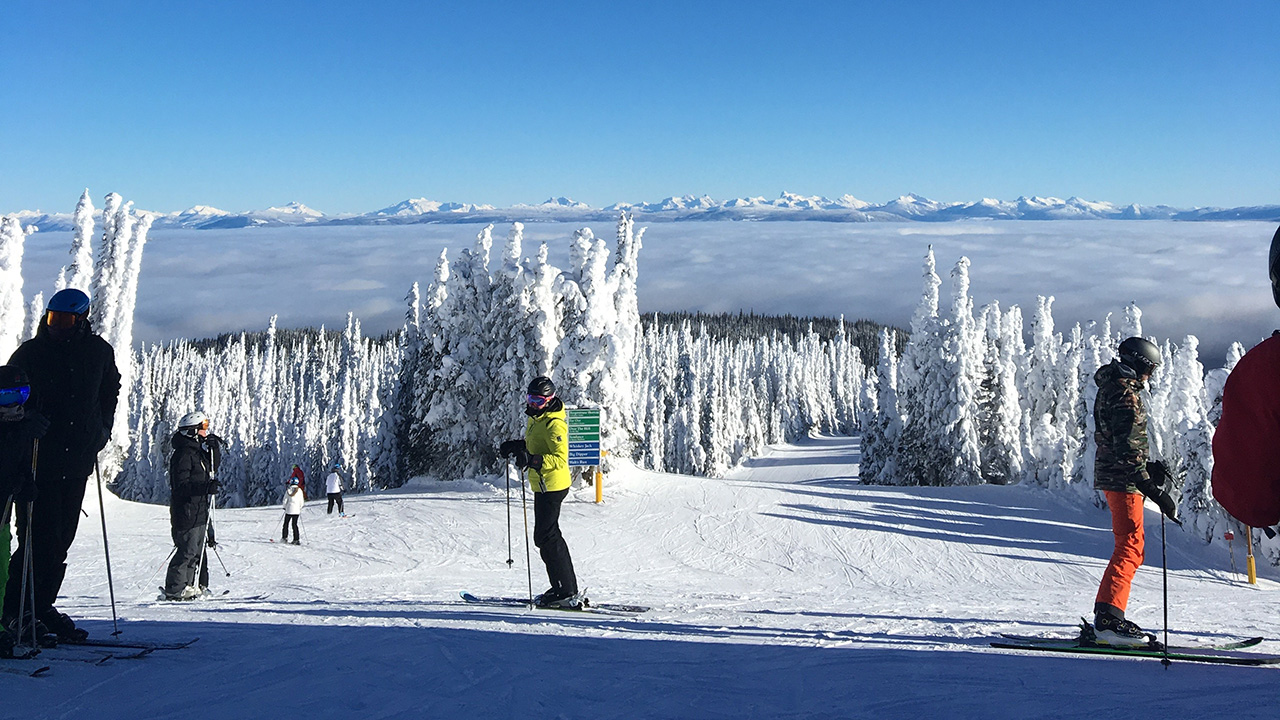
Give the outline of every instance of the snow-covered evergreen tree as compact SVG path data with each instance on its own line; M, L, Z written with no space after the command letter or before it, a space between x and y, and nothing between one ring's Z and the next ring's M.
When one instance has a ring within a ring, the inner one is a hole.
M75 288L89 293L92 285L94 265L91 246L94 229L93 214L95 210L88 189L84 189L73 216L74 234L70 252L71 260L61 270L55 284L55 292L68 288Z
M458 477L475 477L496 468L496 445L502 440L493 436L491 418L495 410L491 405L489 358L490 347L484 323L489 314L491 299L491 281L488 268L493 226L489 225L479 233L474 248L461 251L457 260L451 264L443 304L437 308L439 367L425 379L430 396L425 421L438 451L449 457Z
M936 485L941 483L942 467L950 463L950 459L942 457L938 444L944 433L944 407L951 389L944 385L944 366L947 360L943 346L943 329L938 313L940 279L936 275L934 253L930 246L924 264L922 296L912 320L910 341L899 366L899 410L905 418L899 446L897 483L908 485Z
M942 328L942 346L944 361L940 367L939 379L951 392L942 394L939 445L939 475L936 482L942 485L965 485L982 483L978 432L978 415L977 394L982 360L980 336L973 317L973 304L969 293L968 258L961 257L951 273L953 287L951 316Z
M881 330L879 361L877 372L877 413L870 421L864 421L861 453L860 478L864 484L897 484L897 466L898 444L903 424L898 408L898 361L891 332L886 328Z
M45 306L43 292L38 292L27 305L26 318L24 329L21 339L24 342L29 339L34 338L38 330L39 324L42 319L45 312Z
M983 307L977 324L983 331L981 382L977 392L979 440L981 452L983 478L990 483L1006 484L1018 481L1022 475L1022 444L1020 432L1021 412L1018 402L1015 351L1004 332L1003 316L999 304L993 302Z
M26 234L16 215L7 215L0 219L0 359L8 359L17 347L26 326L26 308L23 295L22 263Z

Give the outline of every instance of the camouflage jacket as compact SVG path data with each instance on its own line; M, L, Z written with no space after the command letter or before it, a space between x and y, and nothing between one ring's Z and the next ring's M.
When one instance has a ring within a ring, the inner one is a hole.
M1146 412L1139 394L1144 385L1132 369L1116 360L1096 371L1095 378L1098 389L1094 408L1096 451L1094 487L1099 490L1137 493L1137 484L1149 482L1146 466L1149 456Z

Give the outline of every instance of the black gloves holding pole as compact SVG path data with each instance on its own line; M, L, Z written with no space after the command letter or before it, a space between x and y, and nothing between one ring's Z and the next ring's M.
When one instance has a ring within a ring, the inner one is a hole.
M528 468L541 469L543 461L542 456L530 454L527 449L524 440L510 440L502 443L499 449L499 456L512 458L517 467L522 470Z
M1138 490L1148 499L1152 500L1161 510L1164 515L1177 525L1182 524L1177 515L1177 500L1176 495L1179 491L1174 482L1174 478L1165 463L1158 461L1151 461L1146 464L1150 481L1146 483L1141 483L1137 485Z

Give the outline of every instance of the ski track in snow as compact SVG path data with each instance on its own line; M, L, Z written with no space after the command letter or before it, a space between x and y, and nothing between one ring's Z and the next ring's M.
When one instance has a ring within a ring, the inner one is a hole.
M201 639L191 648L100 665L51 661L53 674L39 679L0 675L7 707L25 707L23 718L308 717L798 718L1029 717L1096 718L1123 708L1126 717L1194 717L1230 707L1232 717L1273 717L1280 700L1274 670L1113 659L1031 655L987 647L998 632L1065 634L1088 611L1111 545L1108 516L1085 499L1020 487L918 488L865 487L857 483L858 439L825 437L772 449L720 480L627 470L606 477L603 505L595 505L592 487L575 488L563 508L562 523L581 583L598 602L634 602L654 607L642 616L624 617L467 606L457 591L524 597L529 591L519 487L511 488L512 566L508 568L506 489L477 482L415 483L399 490L348 498L349 520L324 514L324 500L309 502L302 516L303 546L275 544L283 514L275 507L217 511L219 546L231 578L212 555L211 586L233 591L224 598L187 604L155 603L169 541L167 509L107 499L117 601L124 639ZM1229 573L1226 547L1202 543L1169 526L1170 624L1176 640L1199 641L1254 635L1275 636L1277 571L1267 566L1256 588ZM111 631L95 494L90 493L60 605L100 637ZM1136 579L1129 614L1150 631L1162 625L1158 514L1148 509L1148 562ZM533 548L533 593L545 588L545 571ZM1280 637L1258 649L1280 653Z

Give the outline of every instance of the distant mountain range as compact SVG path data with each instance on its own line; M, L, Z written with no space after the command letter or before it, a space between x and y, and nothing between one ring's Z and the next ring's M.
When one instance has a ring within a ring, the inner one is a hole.
M776 200L759 197L719 201L707 196L670 197L655 203L620 203L597 209L564 197L552 198L540 204L499 208L489 205L410 199L382 209L359 215L328 215L299 203L248 212L234 213L200 205L178 213L157 213L153 227L205 229L315 225L379 225L432 223L612 221L623 211L644 222L737 220L742 221L922 222L1006 220L1138 220L1149 219L1199 221L1251 220L1280 222L1280 205L1182 209L1169 206L1119 205L1076 198L1020 197L1014 201L986 199L975 202L943 203L910 193L878 206L846 194L836 199L783 192ZM73 226L71 213L17 212L22 223L48 231L70 230Z

